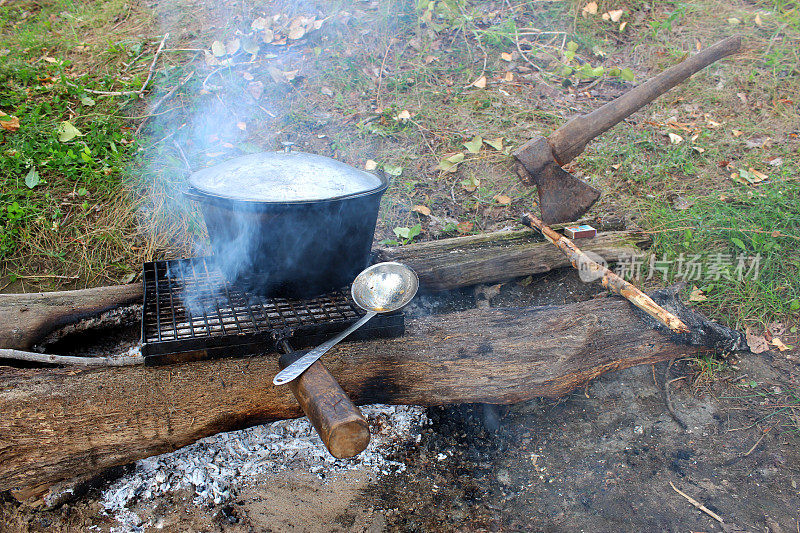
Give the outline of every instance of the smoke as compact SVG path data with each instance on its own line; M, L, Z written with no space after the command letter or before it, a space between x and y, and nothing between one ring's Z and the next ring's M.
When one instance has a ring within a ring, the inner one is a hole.
M213 202L196 202L185 195L189 174L244 155L276 150L279 141L294 140L287 132L294 129L289 118L295 96L312 69L307 61L332 19L315 6L270 4L274 12L250 11L246 4L203 5L212 11L211 20L225 20L227 25L216 34L207 31L203 41L190 42L196 29L185 25L187 20L198 21L198 13L181 12L180 4L158 4L163 32L172 34L164 53L176 63L157 74L141 151L141 179L138 185L140 226L149 239L152 259L213 255L215 268L222 274L210 290L220 292L228 281L262 294L274 292L300 295L318 290L317 284L286 283L286 273L292 273L294 278L336 276L336 271L366 253L363 244L343 247L331 244L341 236L370 241L376 210L363 204L352 205L334 204L306 211L302 216L282 211L229 210ZM183 299L188 311L195 315L207 312L213 299L206 294L192 294L193 287L187 287Z

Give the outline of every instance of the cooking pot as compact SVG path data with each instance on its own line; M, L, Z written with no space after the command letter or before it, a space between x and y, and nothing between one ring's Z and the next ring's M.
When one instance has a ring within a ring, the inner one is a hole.
M189 177L188 197L198 202L207 227L215 262L225 277L245 290L267 296L306 297L338 289L352 282L356 275L368 265L380 201L389 184L386 177L365 172L333 159L312 154L289 150L245 155L196 172Z

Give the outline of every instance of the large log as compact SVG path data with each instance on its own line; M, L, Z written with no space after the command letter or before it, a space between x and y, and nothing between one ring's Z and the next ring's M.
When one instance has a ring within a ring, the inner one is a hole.
M108 369L17 369L0 366L0 490L19 490L48 484L178 448L205 436L302 414L289 388L272 386L271 380L278 369L277 356L264 356L211 360L160 367L128 367ZM404 337L341 344L325 356L325 364L357 404L380 403L431 405L470 402L513 403L539 396L558 397L607 371L694 354L699 348L675 344L639 320L627 302L611 296L564 306L472 310L409 320Z
M375 253L378 261L399 261L407 263L418 273L422 287L431 290L446 290L478 284L489 284L569 266L568 259L528 229L444 239L394 248L380 248ZM0 295L0 348L28 349L62 326L142 299L142 284L132 284L60 292ZM594 239L578 241L584 249L598 254L609 262L616 262L622 257L640 253L638 246L649 242L643 233L632 231L610 231L598 234Z
M80 290L43 293L13 294L0 294L0 348L27 349L44 338L50 333L63 326L90 317L126 304L141 301L143 291L141 282L135 284L100 287Z
M378 249L376 257L381 261L398 261L408 264L418 273L422 287L434 290L447 290L483 283L495 283L533 274L539 274L570 265L569 260L557 249L530 230L504 231L466 237L459 237L426 242L399 247ZM598 234L594 239L580 239L575 241L584 251L598 254L609 263L618 261L624 257L642 253L639 247L649 242L649 238L641 232L629 231L610 231Z

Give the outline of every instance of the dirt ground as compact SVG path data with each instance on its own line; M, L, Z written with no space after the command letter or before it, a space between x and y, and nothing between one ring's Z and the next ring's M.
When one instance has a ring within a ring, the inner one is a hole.
M330 474L297 469L262 476L241 489L231 501L216 505L194 505L191 491L183 490L130 506L142 526L123 526L103 512L100 495L110 480L79 499L52 511L35 511L9 501L0 508L2 532L43 531L359 531L743 531L792 532L798 529L800 459L793 391L798 388L798 368L788 355L769 352L730 357L709 369L690 359L609 373L561 400L538 400L494 409L476 404L427 409L431 424L421 429L420 439L407 441L391 458L406 465L405 471L383 475L364 469ZM598 289L577 282L570 271L546 274L526 287L508 282L490 302L494 306L560 303L590 298ZM440 312L476 304L472 290L426 297L426 305L410 312ZM671 487L670 483L722 518L722 524L697 509ZM675 418L668 412L663 383L668 382Z

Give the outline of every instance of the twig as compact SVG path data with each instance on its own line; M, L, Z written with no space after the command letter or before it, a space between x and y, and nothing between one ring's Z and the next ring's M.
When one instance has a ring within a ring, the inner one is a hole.
M144 116L142 121L134 132L134 135L138 136L141 130L149 117L155 116L155 111L180 88L188 82L193 76L195 72L193 71L182 80L166 94L152 105L148 114Z
M517 49L519 53L523 60L535 69L536 71L541 72L542 70L539 66L535 64L530 60L528 58L522 50L520 45L518 29L514 23L515 37L514 41Z
M381 100L381 95L383 76L385 65L389 52L393 45L393 40L394 39L390 38L389 43L384 54L384 55L379 72L378 79L378 83L376 93L376 105L379 113L382 109Z
M140 96L144 93L154 74L157 62L160 55L163 50L166 41L169 37L169 33L166 33L160 43L154 55L154 57L149 69L147 78L141 87L135 91L102 91L87 89L84 91L94 94L106 96L129 96L136 95Z
M672 380L668 380L670 368L675 361L675 359L671 359L668 363L665 369L663 378L664 384L664 388L663 388L665 404L668 412L681 429L686 430L688 426L677 414L671 401L670 386L672 382L685 378L687 376L682 376Z
M131 6L130 3L127 7L127 10L125 16L116 24L111 28L111 32L117 28L125 22L129 18L131 10Z
M716 520L720 523L724 523L722 518L699 502L680 490L670 481L669 483L673 490L682 496L693 505L693 506L707 514L711 517Z
M674 332L680 334L689 333L689 329L681 319L660 306L642 291L607 268L592 260L569 239L559 234L530 213L524 213L521 222L528 227L538 230L543 236L569 258L573 266L580 271L586 271L592 280L600 280L603 286L626 299L638 308Z
M66 356L46 354L10 349L0 349L0 358L11 359L30 362L84 366L132 366L144 364L144 356L120 356L88 357Z
M56 279L71 280L75 280L80 279L79 276L52 275L18 275L17 278L30 279Z
M178 142L173 138L173 144L176 148L180 154L181 158L185 165L190 175L193 171L193 170L182 148Z
M766 436L767 434L772 428L771 427L764 431L762 435L756 442L742 457L743 458L747 457L752 454L761 442Z

